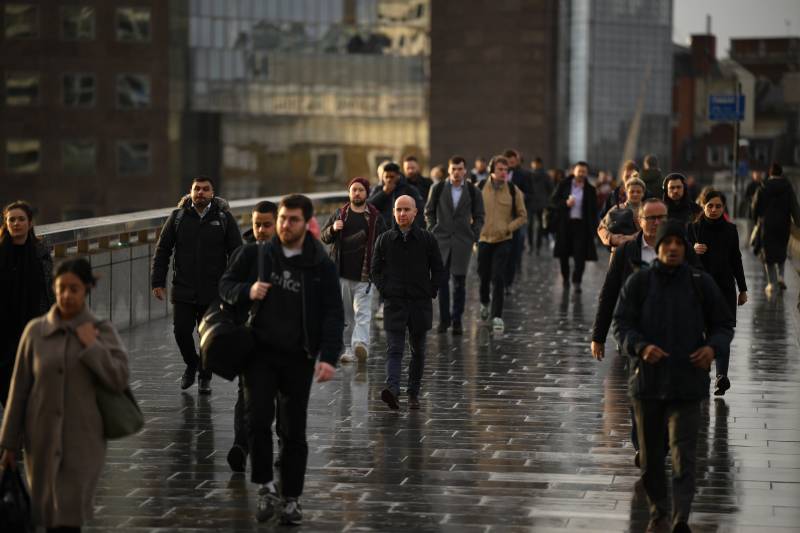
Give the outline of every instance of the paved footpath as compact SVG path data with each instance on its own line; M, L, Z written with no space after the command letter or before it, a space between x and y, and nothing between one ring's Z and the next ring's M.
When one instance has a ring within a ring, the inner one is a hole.
M623 362L609 342L610 357L598 364L587 352L597 295L604 275L606 255L588 267L582 295L562 292L556 260L526 256L523 272L507 305L505 336L494 338L477 321L477 278L469 276L465 335L461 339L430 332L421 411L409 413L403 404L399 413L389 412L379 398L383 377L384 336L376 329L371 357L364 367L345 366L331 383L313 386L308 430L310 459L304 498L305 522L302 531L498 532L643 531L648 520L643 496L636 493ZM183 367L167 321L159 321L123 334L130 351L133 386L148 421L142 434L109 444L107 467L98 491L97 516L86 530L143 532L262 531L286 529L254 521L256 491L243 475L230 473L224 456L232 442L232 424L236 385L215 378L210 398L179 391L178 383ZM731 365L732 388L723 400L704 402L705 427L699 447L699 475L692 524L696 532L757 532L800 531L800 359L797 296L800 285L794 272L789 277L789 291L772 302L765 299L760 266L748 255L746 265L751 301L740 309Z

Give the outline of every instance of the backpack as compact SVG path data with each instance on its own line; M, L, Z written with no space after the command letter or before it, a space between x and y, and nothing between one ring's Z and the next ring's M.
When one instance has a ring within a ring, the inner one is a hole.
M507 181L508 189L511 196L512 202L512 217L516 218L518 215L516 203L516 187L512 181ZM478 188L482 191L486 183L489 179L488 178L478 183Z
M222 208L218 208L217 215L221 225L224 234L226 234L228 221L226 214L227 210L223 210ZM181 207L176 214L173 224L174 233L177 235L179 226L186 212L185 208Z
M436 215L440 198L444 188L445 181L441 181L433 185L430 194L430 202L432 202L434 215ZM474 209L475 203L475 198L476 190L474 185L468 181L464 181L464 186L468 189L472 206Z

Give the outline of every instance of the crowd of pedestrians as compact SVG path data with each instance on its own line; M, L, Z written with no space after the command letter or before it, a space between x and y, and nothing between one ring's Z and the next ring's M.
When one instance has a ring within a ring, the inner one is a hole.
M198 381L198 394L211 393L211 371L203 367L193 335L208 309L221 305L250 327L256 347L239 375L234 421L234 444L226 456L232 471L245 472L249 459L252 482L258 486L256 519L262 523L277 515L283 524L302 524L302 496L308 456L306 425L311 384L334 378L337 364L362 363L373 357L371 329L379 319L386 334L385 383L380 398L392 410L421 408L427 338L434 325L433 300L438 298L438 334L464 335L467 281L476 255L480 319L497 335L504 333L504 301L516 279L526 247L530 255L550 248L559 262L563 291L581 292L585 263L598 260L598 243L612 251L600 294L589 349L595 360L604 360L609 331L630 369L631 438L651 509L650 531L686 531L695 489L695 451L701 420L699 403L709 395L711 362L715 363L714 394L723 396L732 385L728 377L737 308L749 300L736 227L730 220L725 194L709 188L692 201L694 184L679 172L663 175L654 156L646 156L641 171L633 160L624 163L618 187L608 173L591 183L589 164L579 160L565 176L546 171L539 157L526 169L519 151L511 149L488 160L477 158L470 170L464 157L455 155L429 179L415 156L379 165L376 184L357 176L346 185L348 199L314 232L314 209L310 198L297 194L255 205L244 235L210 177L197 176L161 229L152 264L151 287L154 297L172 302L174 339L185 365L179 384L184 391ZM32 207L21 200L5 207L0 235L0 280L3 292L0 367L0 400L5 408L0 439L3 466L13 468L23 447L36 523L54 531L75 531L92 516L94 491L104 463L105 441L92 390L98 384L122 392L128 383L127 355L111 323L94 317L85 301L96 280L86 259L68 259L54 268L49 251L35 236ZM773 164L766 179L755 179L748 189L754 248L765 264L768 296L786 286L783 279L791 221L800 225L796 196L779 165ZM666 453L673 455L671 516L664 465ZM405 390L401 377L406 346L410 353ZM273 423L278 437L278 461L273 461ZM72 417L86 420L81 426L64 423Z

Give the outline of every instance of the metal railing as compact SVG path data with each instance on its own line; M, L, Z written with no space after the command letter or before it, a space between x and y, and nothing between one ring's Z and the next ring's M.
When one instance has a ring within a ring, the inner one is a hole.
M37 234L52 251L56 260L72 256L84 256L89 259L100 280L90 296L90 306L99 317L109 319L121 330L167 316L170 312L169 298L162 302L151 295L150 284L150 267L156 244L161 228L175 207L159 209L37 226ZM334 192L312 193L307 195L315 203L315 214L320 221L348 199L346 192ZM229 209L242 228L249 226L252 208L261 200L279 201L281 197L264 197L252 199L230 201ZM167 279L171 279L171 269Z

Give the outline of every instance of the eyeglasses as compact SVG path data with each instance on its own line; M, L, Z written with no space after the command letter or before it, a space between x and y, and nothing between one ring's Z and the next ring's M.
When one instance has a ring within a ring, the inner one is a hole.
M647 222L660 221L664 221L667 217L667 215L650 215L652 216L647 216L643 217Z

